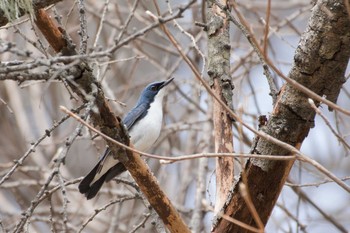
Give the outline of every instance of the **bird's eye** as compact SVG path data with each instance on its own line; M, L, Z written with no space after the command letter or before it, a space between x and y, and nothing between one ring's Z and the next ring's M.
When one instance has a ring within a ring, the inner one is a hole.
M151 88L152 91L157 91L157 86L153 85Z

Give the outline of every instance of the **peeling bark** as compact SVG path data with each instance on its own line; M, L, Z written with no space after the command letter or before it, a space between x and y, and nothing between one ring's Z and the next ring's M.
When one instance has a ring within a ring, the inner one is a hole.
M343 0L323 0L317 2L314 8L306 30L303 34L295 53L293 66L289 74L290 78L305 86L319 95L324 96L335 103L344 80L344 76L350 55L350 23ZM266 126L261 129L268 134L282 141L299 148L311 129L314 125L315 112L310 106L307 100L307 96L296 89L290 84L285 84L281 90L276 104ZM266 225L275 204L292 166L294 161L272 161L256 159L250 159L246 164L244 171L247 177L247 185L254 205L262 221ZM243 198L239 192L239 188L237 184L232 191L233 195L227 199L227 203L222 210L226 214L249 225L257 226ZM288 155L288 151L261 138L256 138L255 143L251 151L255 154L278 155ZM217 219L214 225L213 232L247 232L247 231L223 219ZM242 175L238 181L242 183Z
M218 7L210 1L208 1L207 12L208 54L208 74L210 77L210 85L216 95L221 97L221 99L227 106L232 106L232 92L233 86L231 82L230 71L230 54L229 31L229 21L224 12ZM213 120L214 128L215 152L220 153L229 153L233 151L232 126L232 120L221 105L216 101L213 102ZM216 194L215 209L218 210L222 207L234 179L234 161L232 158L224 157L216 159ZM221 2L226 5L226 0Z

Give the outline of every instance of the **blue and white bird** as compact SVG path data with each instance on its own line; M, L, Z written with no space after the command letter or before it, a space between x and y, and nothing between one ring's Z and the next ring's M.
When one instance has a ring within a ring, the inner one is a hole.
M162 106L163 98L166 92L165 87L175 78L171 78L165 81L154 82L148 85L142 92L136 105L126 116L122 121L128 130L131 142L137 150L146 151L151 148L158 138L160 134L163 116L163 108ZM87 200L95 197L97 193L100 189L104 182L108 182L109 181L126 170L123 164L121 163L112 156L111 151L107 148L95 167L90 172L81 182L79 185L79 191L86 196Z

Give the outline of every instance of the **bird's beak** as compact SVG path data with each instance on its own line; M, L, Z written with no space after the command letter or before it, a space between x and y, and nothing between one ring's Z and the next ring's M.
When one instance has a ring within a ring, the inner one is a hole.
M171 82L173 81L174 77L171 78L165 81L164 82L161 86L160 89L166 86Z

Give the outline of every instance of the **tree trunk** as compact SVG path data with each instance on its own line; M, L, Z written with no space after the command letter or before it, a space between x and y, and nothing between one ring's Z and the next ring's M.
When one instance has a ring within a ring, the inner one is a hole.
M229 21L225 13L216 5L209 0L207 5L208 53L208 73L210 77L210 85L216 95L221 97L221 100L229 106L232 106L232 93L233 85L231 84L230 69L230 53L229 30ZM232 126L232 120L220 104L216 100L213 103L213 118L214 130L215 152L220 153L229 153L233 151ZM216 193L215 210L219 210L223 206L231 186L232 186L234 175L234 161L232 158L224 157L218 157L216 160ZM224 0L220 2L226 6L228 2Z

